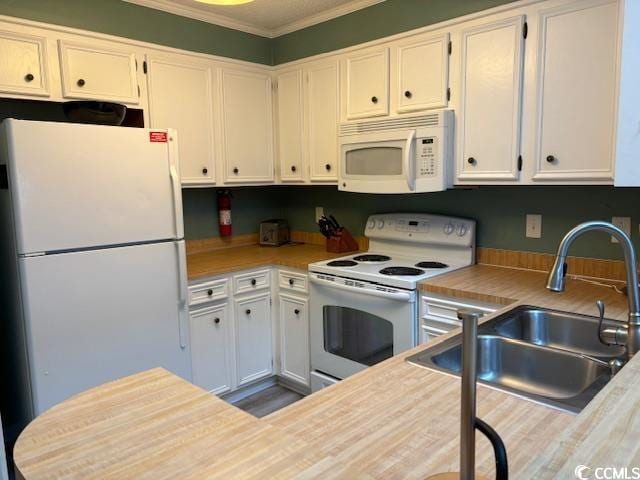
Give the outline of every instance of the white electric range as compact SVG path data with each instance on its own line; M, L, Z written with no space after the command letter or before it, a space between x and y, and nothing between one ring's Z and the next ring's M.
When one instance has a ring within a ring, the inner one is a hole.
M312 386L326 383L332 378L341 379L417 345L418 341L418 318L417 285L422 281L473 264L475 260L475 221L466 219L426 214L382 214L369 217L364 234L369 238L369 251L309 265L310 293L310 319Z

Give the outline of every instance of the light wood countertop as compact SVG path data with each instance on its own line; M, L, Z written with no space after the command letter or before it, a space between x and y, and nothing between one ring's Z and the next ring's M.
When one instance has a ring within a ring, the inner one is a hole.
M265 247L258 245L251 245L218 249L200 253L188 254L187 259L188 280L194 280L231 272L271 265L277 265L304 270L312 263L342 256L349 255L349 253L343 253L339 254L327 252L324 245L302 244L293 243L277 247Z
M17 467L25 479L57 478L248 479L282 478L319 479L421 479L432 473L457 469L460 379L405 363L405 357L425 348L421 346L368 369L262 419L255 418L159 368L113 382L73 397L39 416L21 434L14 452ZM478 390L478 416L493 426L506 442L512 478L572 478L573 459L609 458L611 446L625 445L626 461L638 459L637 422L634 415L638 402L640 359L636 358L625 367L578 417L479 385ZM564 294L546 294L543 287L544 274L496 267L475 266L431 280L422 289L459 296L484 294L488 297L593 314L595 298L604 298L613 318L626 316L626 298L609 288L571 281ZM478 434L477 471L493 478L493 456L488 442ZM617 414L622 417L610 424L604 421Z

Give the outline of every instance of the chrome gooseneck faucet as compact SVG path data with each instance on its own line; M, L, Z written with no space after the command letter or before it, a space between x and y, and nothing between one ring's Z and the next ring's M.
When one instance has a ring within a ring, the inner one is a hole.
M638 288L637 262L635 250L629 237L623 230L610 223L602 221L591 221L580 224L568 232L562 240L559 246L554 264L549 273L546 285L547 289L556 292L563 292L565 283L564 277L566 273L566 259L569 248L576 238L589 231L603 231L615 237L619 242L624 252L627 281L627 292L629 305L628 324L617 327L607 327L599 332L600 339L605 343L626 346L627 359L640 351L640 298ZM601 311L603 316L604 306L598 305Z

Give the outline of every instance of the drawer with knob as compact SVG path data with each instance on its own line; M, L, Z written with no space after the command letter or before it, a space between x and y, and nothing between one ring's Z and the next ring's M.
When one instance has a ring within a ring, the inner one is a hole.
M189 286L189 306L196 306L220 300L225 299L229 296L229 279L220 279L217 280L200 283Z
M281 270L278 273L278 284L280 289L287 290L294 292L304 293L304 294L308 293L308 278L307 274Z
M239 294L258 291L259 290L265 289L270 287L270 270L260 270L260 271L245 273L234 276L233 282L234 286L234 294Z

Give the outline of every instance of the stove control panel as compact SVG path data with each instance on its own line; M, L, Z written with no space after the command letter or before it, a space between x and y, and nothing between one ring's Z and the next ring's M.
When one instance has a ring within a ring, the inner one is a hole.
M475 242L475 220L427 214L381 214L370 216L366 226L365 235L371 239L392 240L398 240L416 243L434 244L464 247L473 247Z

